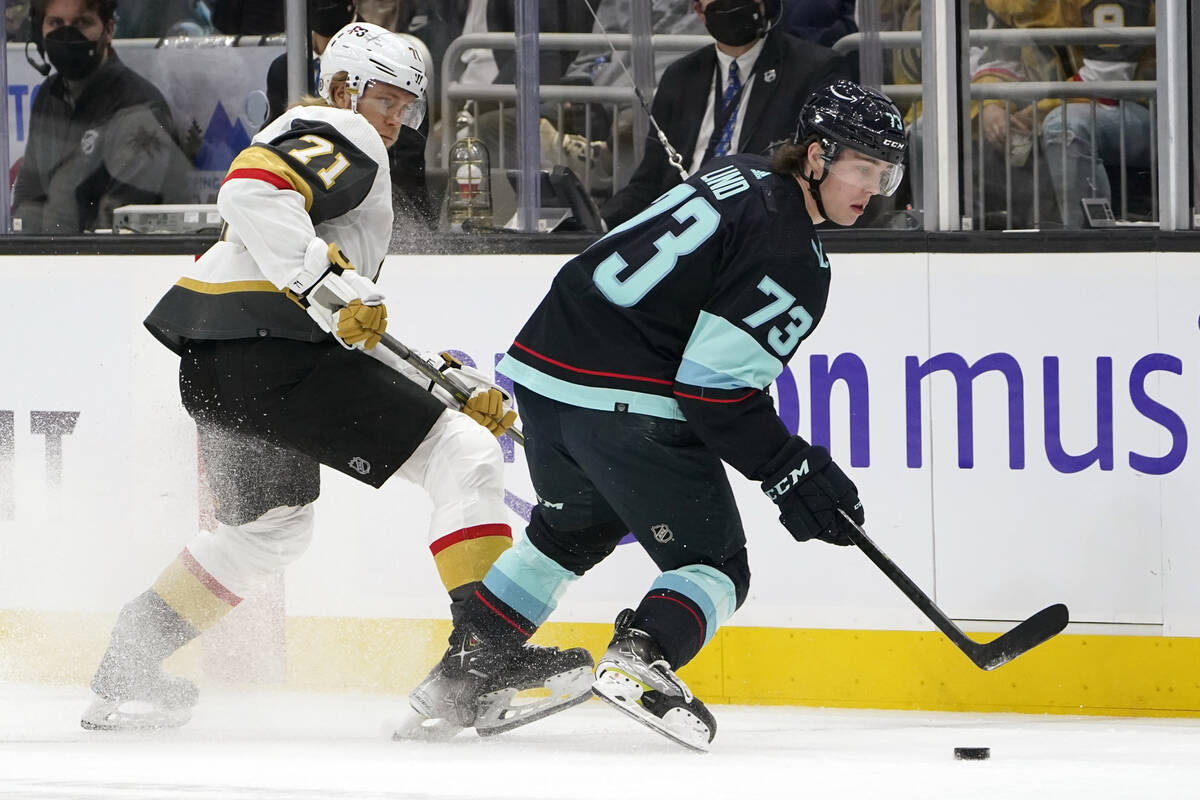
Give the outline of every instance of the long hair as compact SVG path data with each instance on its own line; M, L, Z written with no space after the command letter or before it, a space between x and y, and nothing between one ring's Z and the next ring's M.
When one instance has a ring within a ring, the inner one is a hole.
M821 141L819 134L811 134L801 143L789 143L779 146L772 152L770 164L772 171L779 173L803 177L807 170L807 156L809 147L812 143Z
M333 107L332 103L317 95L310 94L306 94L291 107L326 106ZM330 96L332 97L335 93L336 88L340 85L344 86L348 77L348 72L343 70L335 74L330 80Z

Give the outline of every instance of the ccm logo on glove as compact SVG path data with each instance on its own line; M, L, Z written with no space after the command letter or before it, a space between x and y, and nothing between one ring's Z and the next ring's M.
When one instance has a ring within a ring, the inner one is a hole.
M809 468L808 461L804 460L797 468L791 470L785 478L775 485L766 489L765 492L772 500L778 503L783 494L795 486L800 482L801 478L809 473Z
M866 518L855 485L833 461L825 447L807 445L800 437L793 437L763 471L767 476L761 488L779 507L781 524L799 541L814 539L841 546L852 544L847 534L851 527L838 510L844 511L860 526Z

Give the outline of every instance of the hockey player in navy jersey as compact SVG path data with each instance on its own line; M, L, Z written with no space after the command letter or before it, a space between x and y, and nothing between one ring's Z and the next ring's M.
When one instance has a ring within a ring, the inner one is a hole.
M859 219L872 195L891 195L901 180L905 138L900 114L889 98L841 80L811 96L800 113L795 135L769 159L748 154L715 159L567 263L496 369L512 378L524 424L525 451L537 500L524 538L499 557L468 604L441 665L409 699L431 717L469 695L473 669L525 641L549 616L570 584L611 553L629 530L662 572L635 608L620 612L611 644L596 668L595 694L684 746L706 750L716 730L713 716L674 672L692 659L747 597L749 578L745 537L724 463L753 480L778 504L781 522L795 538L846 545L844 511L860 524L864 518L856 487L823 448L789 434L765 391L824 314L832 274L814 225L827 219L845 226Z
M122 608L91 686L96 696L80 721L88 729L173 727L186 723L198 694L192 682L163 672L162 659L218 621L244 598L302 554L312 538L321 463L378 489L394 473L423 487L431 497L430 549L450 596L453 617L497 555L512 545L504 497L502 454L496 440L516 420L507 397L480 374L446 363L473 393L460 415L457 402L429 393L427 380L377 345L388 324L384 298L375 283L392 234L393 218L387 151L405 125L416 130L425 112L426 72L418 53L398 36L378 26L356 21L334 34L321 58L320 100L313 98L270 123L233 161L216 201L226 225L222 236L162 298L145 321L151 333L180 356L181 401L197 423L201 456L215 500L216 531L193 538L150 588ZM478 711L500 730L501 704L521 690L567 672L576 678L572 699L587 696L592 660L586 651L527 646L494 667L463 724L475 724ZM335 519L325 535L349 535Z

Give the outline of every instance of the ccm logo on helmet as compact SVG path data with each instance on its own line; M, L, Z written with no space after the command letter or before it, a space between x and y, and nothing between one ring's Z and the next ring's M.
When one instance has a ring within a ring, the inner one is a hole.
M789 490L797 484L802 476L806 475L810 472L807 458L799 466L791 470L791 472L776 484L767 490L766 494L773 500L777 500Z

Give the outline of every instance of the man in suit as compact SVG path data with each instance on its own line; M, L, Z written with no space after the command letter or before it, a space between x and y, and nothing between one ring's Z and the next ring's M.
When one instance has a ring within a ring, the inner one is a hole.
M681 165L690 176L713 156L740 153L764 153L771 145L791 137L799 109L810 93L848 74L842 57L830 49L800 40L775 29L781 10L781 0L694 0L693 7L716 44L703 47L673 62L664 73L652 103L652 115L682 160ZM603 205L602 214L610 228L634 216L664 192L683 180L678 169L670 163L667 152L652 130L641 161L628 184Z

